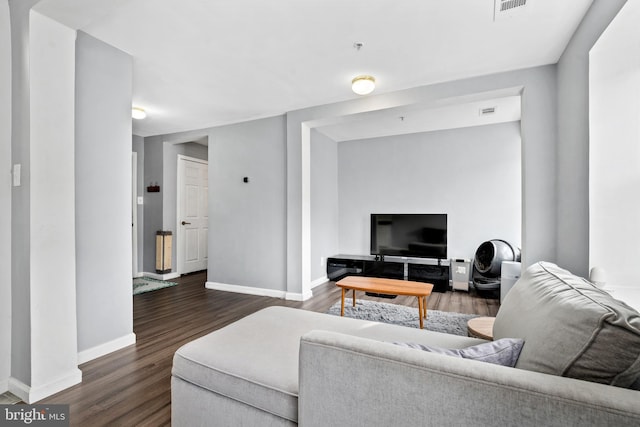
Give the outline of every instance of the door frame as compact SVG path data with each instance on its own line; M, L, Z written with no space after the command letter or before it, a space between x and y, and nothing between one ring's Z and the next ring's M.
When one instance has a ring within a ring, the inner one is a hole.
M207 165L208 166L208 160L200 159L180 154L177 154L177 178L176 182L177 186L176 197L176 258L176 270L177 274L183 274L184 268L184 254L185 250L181 224L182 212L181 200L182 192L182 183L184 172L184 167L182 161L190 161ZM206 243L208 247L208 239Z
M138 277L141 275L139 270L138 259L138 224L137 193L137 152L132 151L132 159L131 157L132 165L131 169L132 171L132 178L131 180L132 184L131 188L132 192L131 202L132 206L131 208L132 224L132 278Z

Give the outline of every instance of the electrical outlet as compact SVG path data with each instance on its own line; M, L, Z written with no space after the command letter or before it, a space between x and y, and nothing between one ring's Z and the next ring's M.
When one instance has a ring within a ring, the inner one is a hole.
M143 205L143 200L144 202L143 196L138 196L137 199L137 204L139 205Z
M323 267L325 266L325 261L326 261L325 257L321 257L320 260L320 266Z

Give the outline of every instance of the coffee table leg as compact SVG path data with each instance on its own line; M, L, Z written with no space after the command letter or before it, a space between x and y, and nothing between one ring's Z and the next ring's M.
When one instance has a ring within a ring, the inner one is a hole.
M423 306L424 316L423 316L426 320L427 316L427 298L425 295L423 298Z
M344 312L345 298L345 288L342 288L341 299L341 316L344 316Z
M419 319L419 323L420 329L423 329L423 298L420 296L416 297L418 298Z
M354 308L356 305L356 291L354 288L352 291L352 304Z

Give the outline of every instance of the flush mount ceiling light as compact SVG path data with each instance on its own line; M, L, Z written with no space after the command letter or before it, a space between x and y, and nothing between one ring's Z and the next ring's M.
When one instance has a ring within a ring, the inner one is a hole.
M367 75L361 75L356 77L352 81L352 90L357 94L362 95L366 95L372 92L375 88L375 78L371 76Z
M147 115L144 109L137 107L133 107L132 110L132 118L140 120L140 119L144 119L146 116Z

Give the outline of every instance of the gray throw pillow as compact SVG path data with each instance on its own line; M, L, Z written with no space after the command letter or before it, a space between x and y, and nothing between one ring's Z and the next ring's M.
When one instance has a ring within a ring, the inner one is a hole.
M508 338L520 338L526 342L519 357L516 368L612 385L622 387L629 387L640 378L640 313L584 279L552 263L540 262L529 267L505 297L497 314L493 328L493 339Z
M394 342L394 344L415 349L462 358L469 359L511 367L515 366L524 343L523 339L504 338L499 340L488 342L461 349L447 349L423 344L411 343Z

